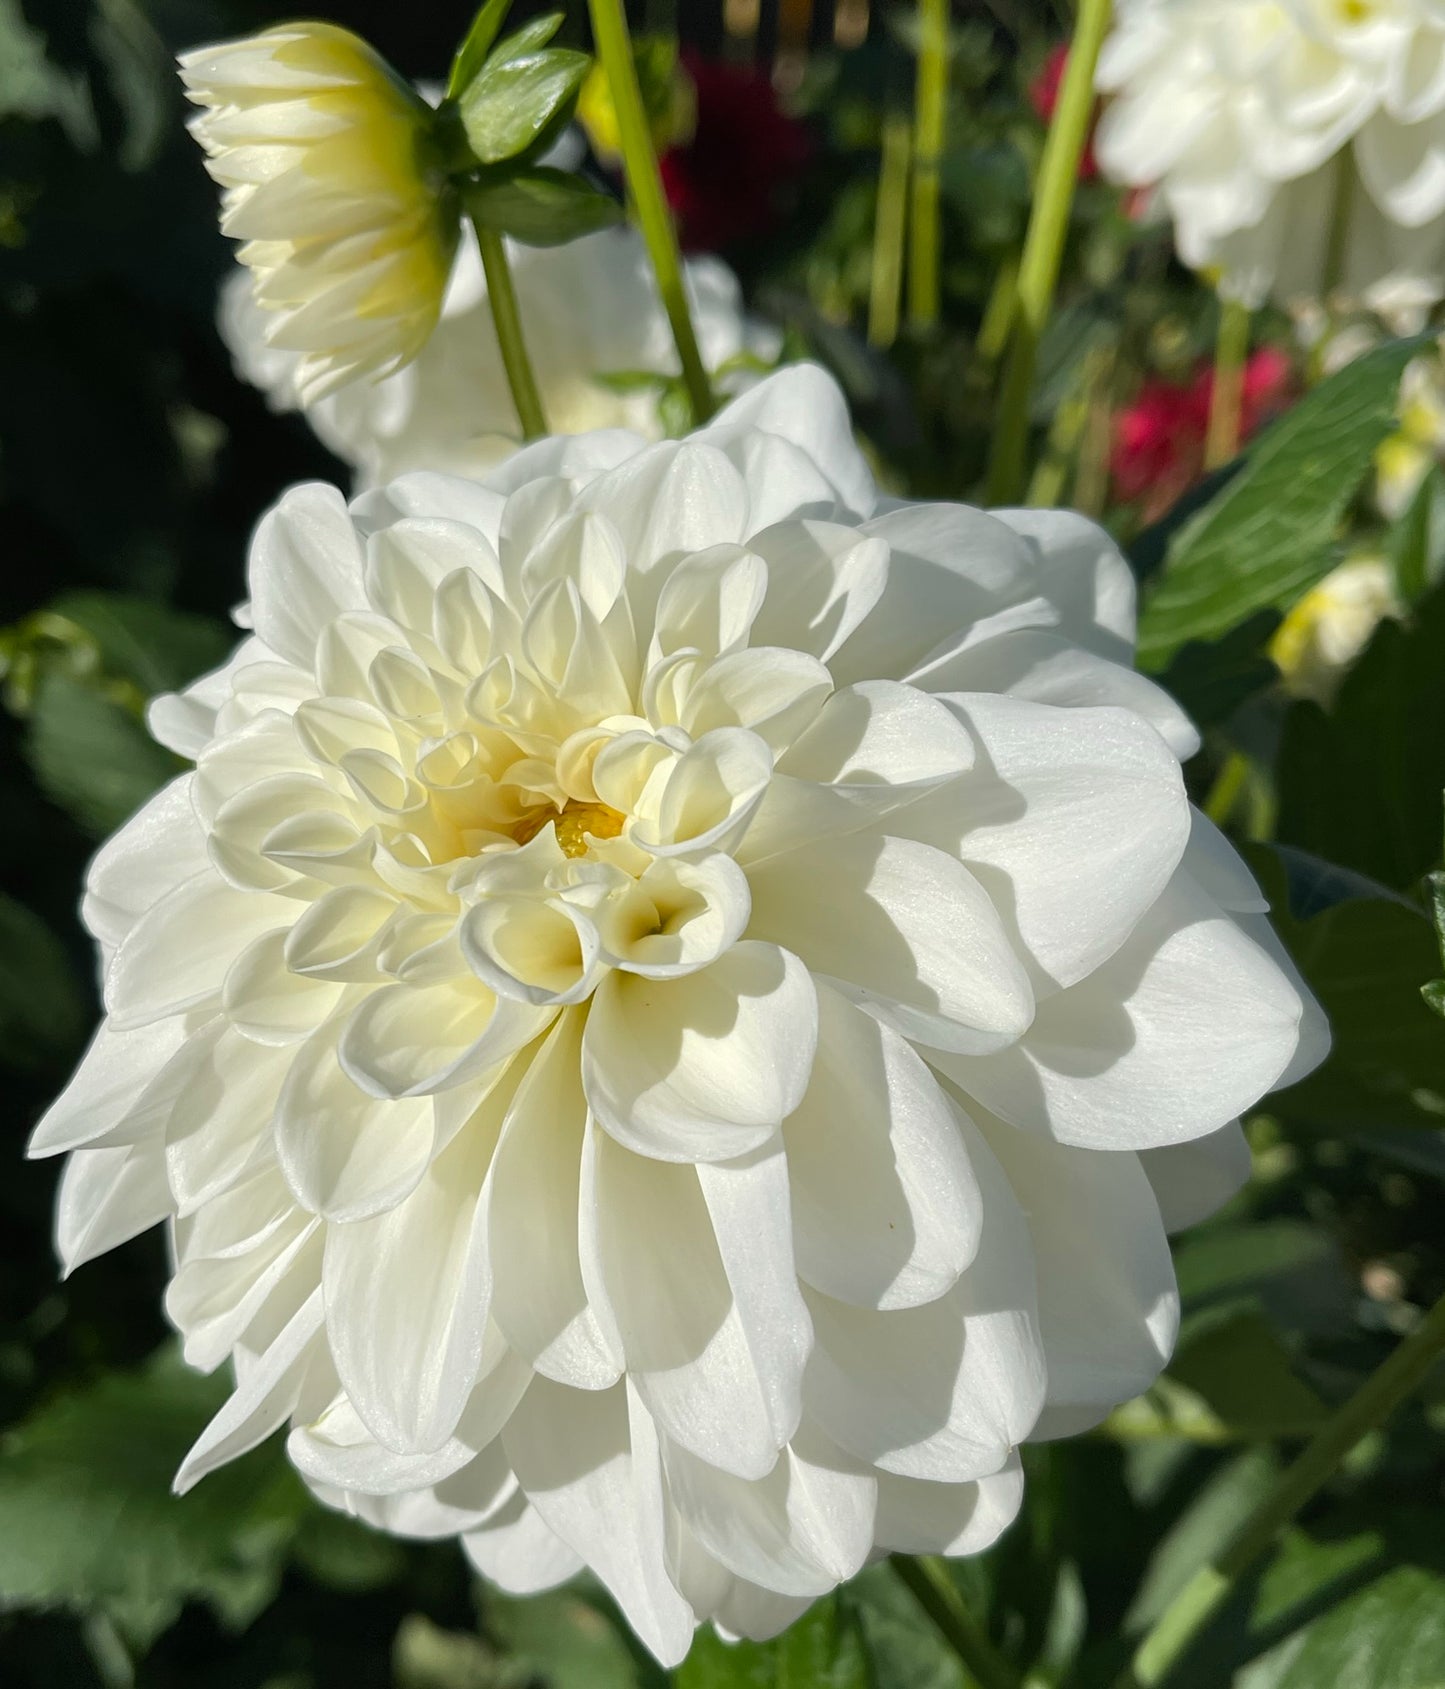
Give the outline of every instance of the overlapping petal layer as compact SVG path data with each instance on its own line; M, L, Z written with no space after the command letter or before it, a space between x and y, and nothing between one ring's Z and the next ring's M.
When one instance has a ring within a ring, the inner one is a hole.
M1165 697L1129 669L1133 587L1111 542L1081 518L936 505L880 510L832 382L805 366L761 384L687 441L656 445L616 432L538 442L481 482L417 473L347 503L319 485L290 491L256 532L248 636L226 668L154 710L154 730L197 763L104 848L91 871L85 915L105 951L108 1018L73 1083L35 1133L34 1153L69 1151L58 1230L68 1267L169 1216L178 1266L167 1305L197 1366L233 1359L238 1388L182 1469L186 1484L288 1423L292 1461L321 1496L391 1531L462 1538L476 1565L509 1590L540 1589L590 1565L663 1661L680 1659L699 1620L762 1637L886 1549L967 1553L991 1542L1019 1505L1018 1444L1089 1424L1153 1379L1172 1346L1177 1307L1165 1233L1223 1201L1248 1169L1235 1116L1320 1056L1320 1017L1259 927L1261 900L1241 862L1186 802L1179 766L1193 732Z
M1125 0L1099 62L1099 87L1114 96L1098 128L1097 153L1103 172L1119 182L1158 189L1174 223L1179 255L1193 268L1221 270L1227 290L1254 306L1267 296L1316 298L1337 287L1409 322L1445 294L1445 20L1431 0Z

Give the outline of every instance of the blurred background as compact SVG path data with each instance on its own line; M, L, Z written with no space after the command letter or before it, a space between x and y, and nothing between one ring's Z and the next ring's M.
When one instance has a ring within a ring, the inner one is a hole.
M49 1240L56 1165L22 1160L27 1131L74 1064L98 1012L93 955L75 914L80 874L98 841L180 766L141 727L143 703L222 659L251 526L288 482L345 475L296 415L278 415L235 376L215 328L216 289L234 267L171 65L177 50L294 16L294 7L255 0L0 0L0 1064L0 1681L7 1689L206 1685L206 1689L656 1689L668 1679L631 1644L594 1586L520 1603L477 1588L455 1546L388 1541L311 1503L272 1443L175 1502L168 1479L226 1385L186 1373L166 1348L164 1238L153 1232L59 1283ZM1174 653L1164 678L1207 731L1189 779L1216 817L1254 846L1293 951L1337 1021L1337 1055L1250 1128L1258 1176L1248 1192L1179 1251L1187 1317L1180 1357L1157 1391L1084 1440L1029 1452L1030 1506L997 1550L956 1570L961 1589L1036 1685L1106 1682L1129 1644L1311 1429L1445 1288L1445 1032L1418 992L1441 969L1421 881L1438 864L1445 751L1445 627L1437 433L1402 414L1379 431L1412 455L1407 507L1377 497L1367 454L1345 531L1322 533L1331 558L1386 558L1395 584L1354 643L1352 673L1313 680L1277 636L1286 604L1230 619ZM721 250L790 353L819 357L843 380L884 483L921 496L977 497L997 386L989 301L1021 238L1068 19L1064 0L962 0L953 8L941 322L922 331L877 320L874 231L883 136L912 100L914 13L853 0L647 2L634 26L681 33L698 90L698 128L670 163L687 244ZM1213 295L1173 263L1167 235L1084 167L1058 317L1044 344L1034 399L1033 492L1106 518L1145 577L1201 491ZM1428 1689L1445 1684L1445 1554L1440 1527L1442 1394L1439 1384L1376 1437L1213 1628L1180 1689ZM965 1689L961 1670L881 1566L808 1621L802 1643L730 1650L701 1638L680 1687ZM311 9L364 35L409 76L440 81L467 19L465 3L354 1ZM1241 421L1249 437L1318 378L1301 323L1263 313Z

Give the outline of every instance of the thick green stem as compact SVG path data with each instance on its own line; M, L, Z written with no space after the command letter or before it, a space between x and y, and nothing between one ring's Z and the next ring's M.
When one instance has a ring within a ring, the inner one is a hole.
M970 1689L1021 1689L1021 1676L996 1648L973 1618L943 1566L934 1558L895 1554L889 1558L893 1569L957 1656L972 1680Z
M597 53L605 73L617 119L622 155L630 200L652 264L678 352L681 370L696 422L705 422L717 407L691 318L675 230L665 196L654 145L640 90L623 0L588 0Z
M939 172L946 128L948 73L949 0L919 0L920 36L916 78L909 268L909 318L912 328L926 330L936 325L940 312L940 193Z
M1205 470L1211 470L1231 461L1239 451L1244 387L1250 336L1250 310L1237 300L1221 300L1204 460Z
M1445 1350L1445 1297L1441 1298L1413 1333L1330 1418L1233 1535L1211 1563L1199 1569L1153 1624L1115 1689L1152 1689L1166 1678L1198 1632L1222 1604L1242 1574L1271 1546L1278 1534L1329 1479L1360 1440L1383 1422L1425 1378Z
M525 342L510 267L501 236L473 219L487 287L488 299L506 374L524 438L529 440L547 434L547 422Z
M1111 15L1111 0L1079 0L1078 22L1042 156L1021 259L1013 322L1013 341L1005 373L988 483L988 502L995 505L1016 502L1025 484L1030 404L1037 350L1053 303L1078 176L1093 111L1095 67Z
M892 115L885 117L873 239L867 339L870 345L884 351L894 343L898 329L904 258L910 152L910 126L906 117Z

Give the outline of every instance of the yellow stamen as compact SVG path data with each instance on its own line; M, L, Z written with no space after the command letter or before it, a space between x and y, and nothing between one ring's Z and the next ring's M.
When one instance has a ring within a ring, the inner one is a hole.
M536 810L524 817L511 828L512 835L522 846L531 841L549 824L555 824L557 842L566 856L574 858L587 854L590 838L607 839L618 837L625 826L625 817L608 805L569 799L561 810L549 807Z

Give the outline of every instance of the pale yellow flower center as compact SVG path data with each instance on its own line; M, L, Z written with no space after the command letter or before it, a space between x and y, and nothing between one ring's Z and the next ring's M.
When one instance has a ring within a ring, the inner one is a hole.
M527 844L550 823L554 823L558 845L568 858L577 858L588 854L590 839L611 839L621 835L627 818L606 804L569 799L560 810L550 805L538 808L517 821L509 830L520 846Z

